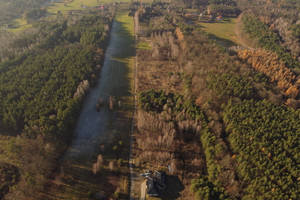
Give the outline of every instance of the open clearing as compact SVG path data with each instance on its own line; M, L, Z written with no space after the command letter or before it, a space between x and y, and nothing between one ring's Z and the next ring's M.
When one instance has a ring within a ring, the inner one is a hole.
M70 3L59 2L55 3L49 3L49 6L47 6L47 10L49 13L56 14L59 12L57 11L64 13L71 10L84 10L85 8L94 7L100 3L96 0L74 0Z
M58 10L59 11L63 13L72 10L85 10L85 9L94 7L100 4L111 4L117 2L131 2L128 0L74 0L70 3L59 2L55 3L50 3L48 8L47 9L49 13L57 14Z
M51 3L45 4L44 6L49 14L48 18L49 17L53 18L54 17L59 13L65 14L69 12L69 11L80 10L85 10L89 8L92 8L100 4L111 4L115 2L129 2L129 0L74 0L71 2L65 1L61 1L57 2L55 1ZM28 24L21 18L14 20L14 26L16 27L8 29L9 31L14 32L20 32L29 28L33 26L30 24Z
M236 34L234 30L235 30L236 18L223 18L223 21L212 23L208 23L198 22L197 25L200 26L200 29L206 32L211 35L211 37L216 39L216 40L221 42L223 45L227 47L237 45L238 43Z

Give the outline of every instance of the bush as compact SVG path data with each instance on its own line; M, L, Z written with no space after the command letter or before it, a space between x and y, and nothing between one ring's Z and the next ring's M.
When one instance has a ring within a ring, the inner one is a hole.
M123 159L119 158L118 161L118 165L120 168L123 164Z
M205 177L203 178L193 179L191 183L191 191L195 193L196 199L203 200L217 200L215 199L222 200L230 200L224 188L221 188L213 184L213 183L207 180L209 179Z
M93 191L88 191L87 195L89 199L90 198L93 198L95 194L94 193Z

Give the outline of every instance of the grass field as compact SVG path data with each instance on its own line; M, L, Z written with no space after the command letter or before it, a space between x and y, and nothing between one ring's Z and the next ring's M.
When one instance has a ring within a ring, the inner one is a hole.
M237 18L224 18L223 21L218 22L214 23L208 23L198 22L197 25L199 25L201 30L205 31L218 41L222 44L227 47L232 46L238 44L237 37L234 30L235 29L236 19Z
M74 0L68 4L67 0L66 2L63 1L50 3L44 6L46 8L48 13L50 14L49 17L55 17L58 12L63 13L67 13L68 11L75 10L83 10L95 7L99 4L108 4L116 2L130 2L130 0ZM27 24L22 18L20 18L14 21L14 23L15 27L13 28L8 29L9 31L14 32L19 32L27 29L31 27L32 26L31 24Z
M109 4L117 2L130 2L130 0L74 0L70 3L66 3L62 2L56 3L50 3L48 8L47 9L49 13L55 14L59 11L63 13L68 11L71 10L83 10L85 9L94 7L100 4Z
M152 49L150 44L146 42L140 42L137 44L137 48L140 49L151 50Z
M20 18L16 20L15 19L15 23L18 28L14 28L8 29L12 32L19 32L27 29L32 27L32 24L27 24L26 21L21 18Z
M65 13L71 10L83 10L92 7L94 7L99 4L98 0L74 0L70 3L64 3L63 1L58 3L49 3L49 4L45 6L47 10L47 12L51 15L48 17L54 17L58 12ZM14 20L15 27L18 27L16 28L12 28L8 29L9 31L14 32L19 32L27 29L31 27L33 25L29 24L28 24L21 18ZM84 5L87 8L83 8ZM107 1L108 3L108 0L104 0Z
M63 13L68 11L71 10L83 10L87 8L94 7L99 4L101 4L96 0L74 0L70 3L66 3L62 2L56 3L49 3L49 6L47 6L47 10L48 12L53 14L57 14L58 12L59 11Z

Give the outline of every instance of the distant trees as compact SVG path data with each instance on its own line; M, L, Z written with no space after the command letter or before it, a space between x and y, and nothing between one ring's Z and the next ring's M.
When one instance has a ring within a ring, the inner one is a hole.
M47 12L47 10L46 9L42 9L38 8L39 9L35 9L27 11L23 14L23 19L28 23L33 22L31 21L38 20L40 18L45 16Z
M288 68L300 68L300 63L295 59L292 56L284 47L280 46L280 39L278 35L271 29L265 24L256 17L251 15L243 15L242 20L244 27L245 30L250 36L253 39L257 38L258 40L258 45L263 48L267 50L271 51L277 54L285 63Z
M8 24L12 24L14 19L19 18L21 18L24 13L27 13L29 18L32 19L38 17L40 17L44 15L46 10L42 9L40 9L42 4L49 1L45 0L29 0L31 1L24 0L4 1L6 0L0 2L0 27L3 25Z
M236 16L239 14L239 10L237 7L236 1L232 0L211 0L209 1L210 5L208 7L208 14L221 14L225 16Z
M280 45L285 47L287 49L295 56L299 58L299 51L300 53L299 44L299 36L297 39L296 29L296 23L299 18L298 13L299 13L300 5L296 0L276 1L271 1L259 0L253 1L241 0L237 0L238 6L244 13L250 14L258 18L266 24L273 31L277 33L280 38Z

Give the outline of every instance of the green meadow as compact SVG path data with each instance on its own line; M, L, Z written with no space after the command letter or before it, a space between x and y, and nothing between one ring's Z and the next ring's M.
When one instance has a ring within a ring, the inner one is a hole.
M216 40L221 42L223 45L227 47L235 45L238 43L235 31L236 18L224 18L223 21L212 23L208 23L198 22L197 25L199 25L201 30L205 31L206 32L211 35L211 37L216 39Z
M48 17L52 18L56 16L56 14L60 13L64 14L70 11L75 10L84 10L95 7L99 4L104 4L102 5L118 2L130 2L130 0L74 0L70 2L69 1L51 2L45 5L44 8L46 8L48 13L49 13ZM7 29L12 32L19 32L27 29L31 27L32 26L31 24L27 24L23 19L24 18L19 18L14 21L14 28Z

